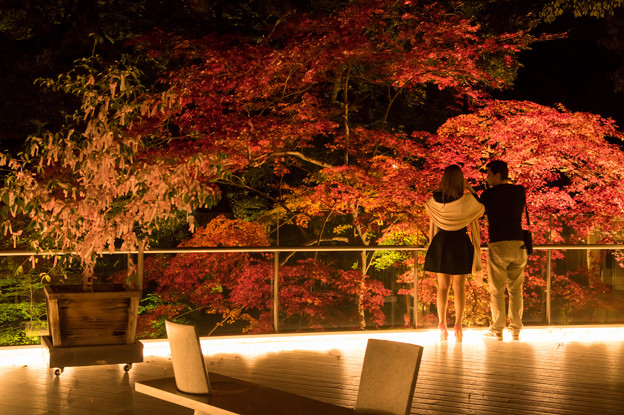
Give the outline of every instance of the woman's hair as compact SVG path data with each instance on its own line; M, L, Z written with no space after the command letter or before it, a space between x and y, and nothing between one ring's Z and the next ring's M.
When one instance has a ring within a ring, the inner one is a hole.
M460 198L464 192L464 177L461 168L457 165L450 165L445 168L441 181L439 189L442 194L442 200L455 200Z

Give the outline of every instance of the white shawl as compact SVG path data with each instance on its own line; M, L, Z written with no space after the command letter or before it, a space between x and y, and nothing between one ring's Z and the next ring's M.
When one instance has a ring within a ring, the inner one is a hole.
M472 275L482 275L483 271L481 261L480 238L480 230L478 220L484 214L485 210L484 206L472 194L464 194L462 197L454 201L446 203L440 203L431 198L425 203L425 208L430 217L430 222L429 237L431 241L439 229L450 231L455 231L470 226L470 235L474 249L474 253L472 271Z

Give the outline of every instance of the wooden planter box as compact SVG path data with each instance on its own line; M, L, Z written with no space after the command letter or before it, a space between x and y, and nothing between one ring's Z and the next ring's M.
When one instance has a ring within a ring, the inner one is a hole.
M131 344L135 343L136 324L140 291L127 289L124 284L93 284L93 292L84 292L82 285L48 285L44 287L46 297L48 313L48 324L53 346L57 347Z

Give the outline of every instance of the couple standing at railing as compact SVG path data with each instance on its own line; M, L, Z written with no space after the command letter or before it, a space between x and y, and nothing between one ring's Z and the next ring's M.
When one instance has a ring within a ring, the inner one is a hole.
M480 248L479 218L486 214L489 232L488 255L488 277L492 323L485 335L502 340L506 323L505 300L505 286L509 293L509 329L514 340L518 339L522 328L523 300L523 275L527 260L527 252L524 245L521 221L526 202L525 187L509 183L507 164L500 160L493 160L486 165L488 187L478 196L473 188L464 178L461 168L456 165L449 165L444 171L439 188L424 205L430 218L430 242L425 259L424 270L437 274L437 309L442 341L448 338L446 314L448 296L452 279L455 298L455 334L457 342L462 340L462 320L465 304L465 283L467 274L482 275ZM465 230L470 228L470 238Z

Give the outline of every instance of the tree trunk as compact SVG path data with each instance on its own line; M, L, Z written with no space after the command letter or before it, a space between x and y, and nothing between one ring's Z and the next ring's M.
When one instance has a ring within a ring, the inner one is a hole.
M363 277L360 284L360 288L358 296L358 312L360 327L361 331L366 329L366 321L364 308L363 303L364 294L365 290L365 280ZM366 266L367 258L366 251L361 251L361 270L364 278L366 274Z
M344 161L344 165L348 165L349 163L350 134L349 119L349 104L348 95L349 79L351 67L350 63L346 71L343 90L344 106L344 111L343 118L344 116L345 136L345 146Z

